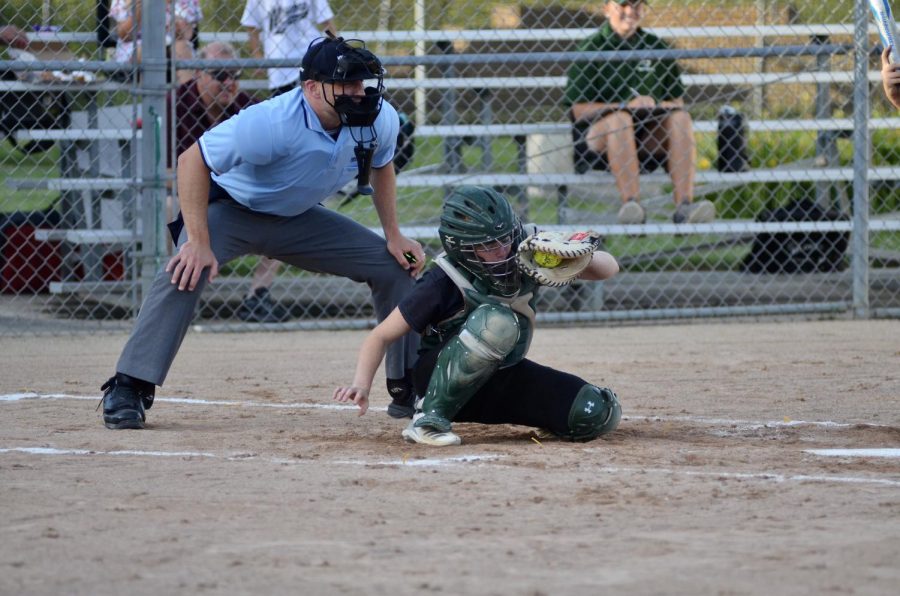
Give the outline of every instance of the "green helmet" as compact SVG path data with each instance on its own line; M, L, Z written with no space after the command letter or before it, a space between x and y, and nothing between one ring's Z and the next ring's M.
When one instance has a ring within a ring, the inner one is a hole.
M490 291L501 296L514 296L520 288L520 278L515 256L517 248L524 236L521 223L509 203L503 195L489 187L471 186L460 186L455 189L445 202L440 220L439 233L442 245L448 256L487 285ZM486 256L485 251L495 252L505 247L509 249L502 257Z

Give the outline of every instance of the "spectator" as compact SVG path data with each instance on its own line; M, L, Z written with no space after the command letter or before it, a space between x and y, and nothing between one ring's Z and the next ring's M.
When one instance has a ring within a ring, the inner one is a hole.
M8 25L0 27L0 43L18 49L23 50L28 47L29 41L25 32L18 28L12 25Z
M900 109L900 62L891 64L890 59L890 54L894 49L889 47L884 49L882 56L882 68L881 72L884 90L887 98L896 108Z
M173 48L176 59L185 60L193 58L193 41L195 29L202 18L202 11L198 0L174 0L174 11L173 0L166 0L167 54L169 56ZM113 0L109 13L116 23L117 41L114 56L116 62L129 62L133 59L139 63L141 59L141 48L140 43L142 8L142 0ZM189 70L177 70L176 78L179 85L191 80L193 73Z
M396 111L383 97L383 69L377 57L366 49L334 38L321 41L304 57L301 87L247 108L206 132L178 158L178 186L182 215L171 229L179 251L157 275L140 309L134 329L119 358L115 374L102 387L103 422L111 429L137 429L145 426L145 410L152 405L156 385L163 384L192 319L204 287L217 276L220 265L247 253L266 254L305 269L347 277L370 286L377 319L384 319L409 290L426 260L421 244L400 234L396 210L396 180L392 160L399 123ZM319 204L356 176L368 178L367 160L371 165L372 198L383 229L383 237ZM399 404L412 401L411 371L418 339L411 333L404 341L396 342L387 356L388 391Z
M337 37L337 31L332 20L334 15L327 0L248 0L240 23L248 29L251 55L255 58L278 59L294 58L299 61L304 55L311 42L320 36L320 30ZM269 88L274 96L291 89L296 86L299 74L297 68L268 68Z
M248 0L240 23L248 28L250 53L253 57L270 59L293 58L300 60L313 40L320 37L320 30L337 37L337 31L332 21L333 14L327 0L313 0L297 2L293 0ZM262 256L254 274L250 290L237 314L243 320L251 322L281 320L288 314L271 300L269 289L280 268L280 262ZM296 68L268 68L269 88L273 97L297 86L300 71Z
M691 116L684 109L684 88L680 79L680 69L672 59L646 59L636 61L576 62L569 69L564 101L574 122L576 138L576 161L586 148L588 164L575 162L580 171L592 167L608 168L612 173L622 200L617 220L622 224L644 223L647 214L640 202L639 173L665 165L672 179L675 208L674 223L711 221L715 216L714 204L705 200L693 203L696 154ZM604 9L607 20L598 31L579 45L578 51L660 50L669 48L668 44L638 26L646 9L645 0L607 0Z
M235 114L245 107L257 102L254 98L239 89L240 71L232 69L210 69L197 72L195 78L179 87L176 92L176 152L178 156L196 142L204 132ZM278 322L286 320L290 314L286 309L272 300L269 291L280 266L279 262L262 256L255 270L249 292L237 312L238 317L247 322ZM200 50L200 59L221 60L235 59L239 57L234 47L225 42L213 42Z

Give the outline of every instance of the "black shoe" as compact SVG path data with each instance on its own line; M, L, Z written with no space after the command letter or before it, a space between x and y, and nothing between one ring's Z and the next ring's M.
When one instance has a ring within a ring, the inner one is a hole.
M101 402L103 409L103 415L105 426L110 429L142 429L145 425L145 409L149 409L152 405L154 397L152 392L143 391L131 386L122 385L114 375L101 388L104 392Z
M414 411L415 394L409 398L401 402L394 400L388 405L387 412L390 417L398 419L408 418L412 418Z
M411 384L408 379L387 379L387 386L389 394L392 396L392 401L387 408L387 412L390 417L398 419L408 418L412 418L414 411L414 405L416 400L416 396Z
M237 312L237 316L242 320L248 322L272 323L283 322L289 318L289 312L282 306L274 302L269 294L268 288L257 288L250 296L246 297Z

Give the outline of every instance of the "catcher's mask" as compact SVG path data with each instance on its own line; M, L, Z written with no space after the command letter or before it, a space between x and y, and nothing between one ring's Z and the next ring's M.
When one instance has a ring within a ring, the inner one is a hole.
M301 72L301 81L313 80L331 84L364 81L364 95L334 95L333 103L325 99L337 112L343 125L353 127L372 127L381 109L384 91L383 77L385 72L380 61L371 51L367 50L364 42L356 39L329 36L312 41L302 61Z
M516 260L516 249L525 236L518 217L505 197L491 188L475 186L462 186L455 189L445 202L440 221L439 234L443 248L450 257L488 286L491 293L506 297L514 296L520 290L520 276ZM486 253L497 256L485 258Z

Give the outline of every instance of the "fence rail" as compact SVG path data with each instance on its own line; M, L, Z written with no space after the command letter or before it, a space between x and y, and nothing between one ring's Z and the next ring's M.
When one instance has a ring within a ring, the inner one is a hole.
M655 0L649 32L675 42L672 50L604 53L574 51L588 31L563 20L530 28L484 28L484 20L444 21L430 14L410 20L409 7L394 6L396 22L420 22L421 29L371 29L372 22L347 18L340 32L376 46L389 69L387 84L397 106L414 115L415 160L397 177L402 232L437 250L435 218L446 189L459 183L492 185L506 192L519 210L542 227L566 232L590 226L604 235L606 248L619 258L624 270L614 281L547 293L543 321L560 323L691 317L814 313L895 316L900 310L900 200L900 143L896 136L900 118L880 104L876 33L857 0L856 13L806 6L807 23L776 22L780 17L719 5L689 19L659 16L691 8L674 0ZM40 327L47 316L91 324L104 319L134 316L149 278L168 255L161 224L174 212L169 187L178 173L166 171L174 131L163 98L174 86L163 81L162 63L148 61L145 72L134 64L102 60L94 32L40 32L30 34L31 42L72 50L66 58L42 55L36 61L0 60L0 71L41 74L42 81L0 80L0 97L23 99L2 114L20 121L6 133L0 211L26 211L4 229L2 307L15 304ZM567 65L576 60L601 60L613 64L661 57L680 60L689 96L698 155L695 196L713 199L720 215L714 223L673 225L669 175L663 170L640 175L641 192L651 217L644 226L612 224L620 198L611 173L571 171L570 123L559 103ZM372 324L365 287L288 268L273 285L273 294L296 318L280 328L353 328ZM227 282L208 296L198 324L207 329L235 329L233 317L256 261L250 257L225 270ZM748 171L724 172L715 169L721 134L715 111L724 102L746 114ZM166 66L172 75L179 69L298 67L299 59L243 58L230 61L177 60ZM368 200L344 198L327 202L379 233L375 209ZM247 44L246 31L213 30L203 22L198 40ZM88 83L45 76L49 71L99 73L99 80ZM68 100L46 119L29 108L60 96ZM787 212L799 205L823 210L822 220L806 221ZM241 81L241 88L264 98L270 82L262 78ZM160 50L161 39L144 36L146 55ZM35 206L56 205L44 221ZM243 10L226 2L217 4L217 10Z

